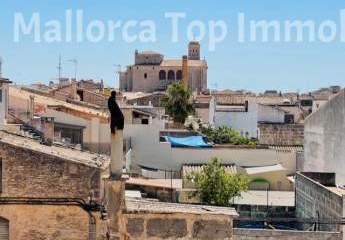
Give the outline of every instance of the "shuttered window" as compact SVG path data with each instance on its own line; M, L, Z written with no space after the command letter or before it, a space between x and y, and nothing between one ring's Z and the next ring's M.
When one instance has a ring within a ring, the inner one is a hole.
M0 218L0 240L9 240L9 222L5 219Z

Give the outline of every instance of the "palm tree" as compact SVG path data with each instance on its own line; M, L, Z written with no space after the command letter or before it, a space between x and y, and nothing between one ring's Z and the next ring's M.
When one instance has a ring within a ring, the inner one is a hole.
M184 123L186 118L190 115L194 114L195 110L193 105L192 94L190 90L185 88L183 84L180 82L176 82L178 83L174 83L168 87L167 92L167 96L165 96L162 100L162 106L166 108L165 109L166 113L170 115L174 120L175 122L180 123Z

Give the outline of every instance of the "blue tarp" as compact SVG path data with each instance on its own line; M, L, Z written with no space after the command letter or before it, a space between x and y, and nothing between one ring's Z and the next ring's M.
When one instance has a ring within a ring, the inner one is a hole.
M165 136L167 137L165 137L168 142L170 142L172 147L187 147L204 148L211 147L213 146L205 142L202 136L193 136L180 138Z

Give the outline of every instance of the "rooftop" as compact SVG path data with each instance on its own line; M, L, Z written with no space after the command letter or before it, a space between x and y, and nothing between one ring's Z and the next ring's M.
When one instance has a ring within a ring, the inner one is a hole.
M223 165L223 168L224 166L226 172L230 174L245 173L249 175L253 175L258 174L272 172L286 171L286 170L282 165L278 164L276 165L265 166L253 167L244 167L233 165ZM201 172L202 168L206 165L200 164L197 164L193 165L183 165L182 170L183 175L186 176L194 172Z
M242 205L248 205L267 206L267 204L270 206L284 206L291 207L295 206L295 193L293 192L277 191L247 191L249 192L244 192L241 197L236 198L234 201L235 204Z
M273 146L268 146L269 149L271 149L282 152L303 152L304 150L303 146L288 146L274 145L276 146L271 145Z
M30 96L34 96L35 102L35 104L40 104L44 106L50 106L63 107L67 109L73 109L73 110L105 118L108 118L108 114L102 111L91 108L86 106L78 105L70 103L50 97L30 92L21 88L13 86L11 86L10 89L10 96L14 98L18 98L26 100L30 100Z
M326 187L327 189L336 194L340 196L345 196L345 190L344 188L334 187Z
M268 166L256 167L249 167L245 168L247 174L249 175L262 174L260 173L275 172L283 171L287 170L280 164L277 164L275 165Z
M182 170L183 176L186 176L193 173L197 172L201 172L202 168L206 165L198 164L187 164L189 165L184 165L182 166ZM223 168L224 166L226 172L230 174L236 174L243 170L240 169L240 167L238 167L235 165L223 165Z
M96 154L65 147L57 146L48 146L40 144L39 142L31 138L23 136L18 134L12 133L5 131L0 131L0 143L8 144L16 147L28 149L39 153L51 155L65 160L97 168L106 169L110 163L110 159L108 156Z
M145 51L138 52L138 54L149 55L163 55L160 53L155 51L149 50L143 50Z
M10 83L8 84L12 83L9 79L0 77L0 83Z
M179 213L197 214L220 215L226 215L236 217L238 217L236 210L232 208L220 207L197 205L184 204L170 203L160 202L152 200L145 200L141 199L127 198L126 201L127 213L156 213L160 214Z
M142 186L153 187L159 188L174 189L182 189L182 179L154 179L134 178L132 177L127 180L126 179L126 184Z
M165 67L182 67L182 58L181 60L177 59L166 59L168 60L163 60L160 66ZM188 66L193 67L207 66L207 62L204 60L188 60Z

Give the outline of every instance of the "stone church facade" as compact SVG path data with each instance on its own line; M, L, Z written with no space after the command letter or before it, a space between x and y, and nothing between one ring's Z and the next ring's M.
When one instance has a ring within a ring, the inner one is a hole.
M120 90L130 92L146 92L165 91L169 85L177 81L182 81L183 76L187 76L188 84L189 88L193 91L200 92L207 89L207 72L208 68L206 60L200 60L200 46L199 42L190 42L188 46L188 56L184 56L179 59L164 59L163 55L159 53L150 51L135 52L135 64L127 67L126 71L120 73Z

